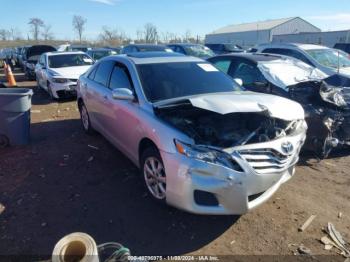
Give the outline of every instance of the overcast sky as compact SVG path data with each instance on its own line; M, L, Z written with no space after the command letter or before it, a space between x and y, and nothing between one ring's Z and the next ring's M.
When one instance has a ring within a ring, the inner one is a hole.
M89 39L97 37L102 27L106 25L112 28L120 27L129 37L135 37L136 31L142 29L145 23L150 22L157 26L159 32L172 32L182 36L189 29L193 35L204 35L218 28L231 24L258 21L270 19L299 16L305 19L324 30L350 29L350 0L285 0L281 1L273 0L246 0L242 1L228 0L56 0L0 0L3 4L1 6L1 19L0 28L15 28L21 32L23 37L26 37L29 30L28 21L31 17L41 18L47 24L51 25L55 38L60 39L71 39L76 37L72 29L72 18L74 14L84 16L87 20L85 36Z

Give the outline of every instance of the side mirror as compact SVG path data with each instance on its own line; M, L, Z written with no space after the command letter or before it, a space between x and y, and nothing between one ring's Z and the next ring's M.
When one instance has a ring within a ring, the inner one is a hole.
M126 88L119 88L112 91L112 95L113 99L120 100L127 100L131 101L135 99L135 98L131 90Z
M234 80L238 85L243 86L243 80L239 78L235 78Z

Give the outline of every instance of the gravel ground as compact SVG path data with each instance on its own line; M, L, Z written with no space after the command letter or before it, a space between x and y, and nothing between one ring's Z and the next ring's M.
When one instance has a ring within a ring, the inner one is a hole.
M155 203L147 193L138 170L126 157L99 135L89 136L84 133L80 125L78 112L75 101L52 102L46 93L35 86L35 82L25 82L21 74L15 74L20 86L33 88L35 92L32 109L31 142L29 146L7 148L0 151L0 255L20 254L49 256L56 242L66 234L78 231L85 232L93 236L97 243L117 241L130 248L134 255L179 255L183 254L206 255L263 255L272 258L293 257L300 245L307 247L316 255L324 255L325 261L344 261L335 248L328 252L320 242L320 238L325 235L323 228L331 221L346 240L350 240L350 158L344 150L321 162L309 155L304 155L299 163L295 177L281 188L268 202L245 216L197 216ZM317 216L305 232L298 232L298 227L304 223L311 214ZM99 148L93 150L89 145Z

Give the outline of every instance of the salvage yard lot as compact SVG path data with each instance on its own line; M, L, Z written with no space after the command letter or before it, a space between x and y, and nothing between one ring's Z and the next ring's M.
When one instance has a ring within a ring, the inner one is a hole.
M79 115L75 101L52 102L44 91L36 89L36 82L25 82L22 75L16 74L20 86L33 88L35 93L32 102L31 145L24 147L8 148L0 151L0 203L6 209L0 208L0 254L50 255L56 242L65 235L77 231L85 232L93 236L97 243L113 241L120 242L131 249L133 255L178 255L182 254L211 255L293 255L302 244L316 254L336 255L336 250L326 251L319 240L326 234L321 230L331 221L346 239L350 241L350 157L346 157L347 151L334 154L329 159L319 162L311 155L304 155L298 165L295 177L286 184L266 203L250 213L242 216L197 216L155 203L148 194L138 170L131 162L100 135L89 136L84 133L80 125ZM298 228L312 215L318 216L304 232L298 232Z

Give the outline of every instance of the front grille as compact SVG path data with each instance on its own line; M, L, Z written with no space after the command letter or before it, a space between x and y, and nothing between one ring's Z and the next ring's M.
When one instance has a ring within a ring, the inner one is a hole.
M76 81L77 83L77 79L67 79L70 81L75 83Z
M250 150L240 150L239 153L250 165L256 172L261 174L268 173L278 172L284 170L289 167L289 165L293 159L294 155L285 155L273 149L252 149Z

